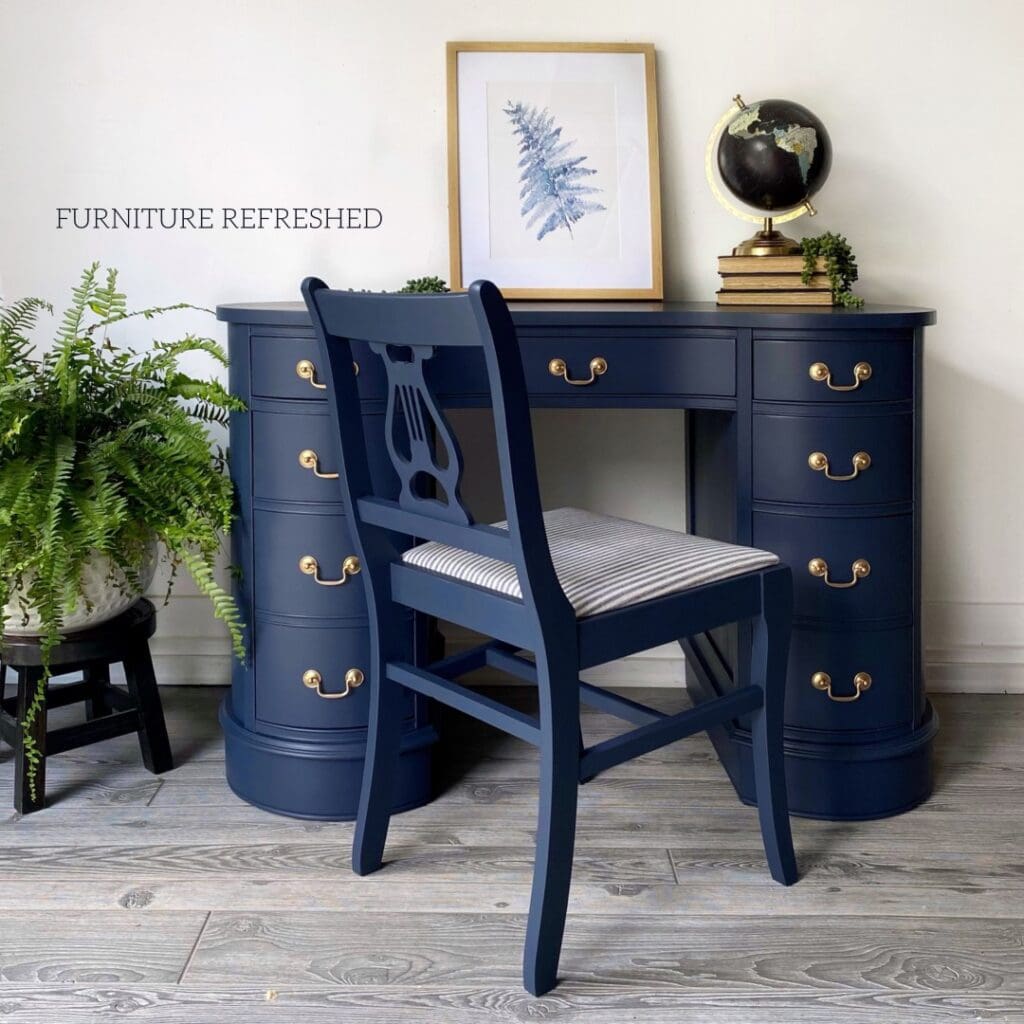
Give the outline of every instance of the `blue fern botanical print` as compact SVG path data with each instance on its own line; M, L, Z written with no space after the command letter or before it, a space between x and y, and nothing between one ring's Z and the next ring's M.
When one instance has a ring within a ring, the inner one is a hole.
M602 192L600 188L584 185L583 180L598 172L584 165L587 155L571 156L569 151L576 145L576 141L561 142L562 128L555 125L554 119L547 108L542 109L510 100L503 110L511 122L513 134L519 137L521 198L520 212L530 230L541 220L536 236L538 241L557 229L565 228L572 238L572 226L587 214L606 209L602 204L586 197Z

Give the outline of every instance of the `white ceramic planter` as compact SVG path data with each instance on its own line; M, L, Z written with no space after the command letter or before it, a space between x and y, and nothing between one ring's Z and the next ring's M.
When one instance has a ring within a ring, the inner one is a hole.
M141 589L131 587L122 571L105 556L96 554L83 568L81 595L73 611L65 614L62 632L66 634L87 629L114 618L133 604L152 583L157 564L157 547L154 541L148 548L139 574ZM41 633L42 625L36 610L31 609L26 619L18 600L20 592L15 591L4 608L3 632L8 635L35 635Z

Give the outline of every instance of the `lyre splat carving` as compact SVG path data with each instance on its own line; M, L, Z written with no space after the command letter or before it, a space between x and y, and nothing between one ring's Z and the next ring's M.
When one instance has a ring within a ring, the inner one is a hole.
M401 484L398 501L400 506L411 511L422 511L458 524L471 525L474 520L461 500L460 487L463 465L461 452L449 424L424 376L424 365L434 354L434 346L400 346L372 342L370 348L382 358L388 377L388 399L385 423L385 440L391 460ZM443 450L446 456L443 466L438 460L438 453Z

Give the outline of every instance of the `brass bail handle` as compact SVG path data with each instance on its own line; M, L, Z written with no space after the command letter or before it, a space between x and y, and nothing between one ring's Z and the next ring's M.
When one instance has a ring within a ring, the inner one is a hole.
M351 668L344 674L345 687L343 691L333 693L323 691L323 676L317 669L308 669L303 673L302 682L307 688L314 689L319 697L326 699L342 699L349 696L351 692L361 686L365 680L364 672L357 668Z
M310 359L303 359L297 362L295 369L296 375L300 378L306 380L315 388L319 390L326 390L327 385L317 380L317 372L315 364ZM353 369L354 375L358 376L360 371L358 362L353 361Z
M296 363L295 369L296 375L301 379L307 380L313 387L319 390L325 390L327 385L317 380L317 373L315 364L311 360L303 359Z
M317 453L311 449L305 449L300 452L298 456L299 463L302 467L311 471L318 479L331 480L339 479L340 474L336 472L322 472L319 467L319 459Z
M832 680L828 672L820 671L813 674L810 681L812 686L816 689L827 694L830 700L840 703L848 703L858 700L864 692L870 688L873 681L871 676L866 672L859 672L853 677L854 693L850 695L837 695L832 692Z
M353 555L347 556L342 563L340 578L332 580L322 579L319 574L319 566L316 558L311 555L303 555L299 561L299 569L304 574L312 576L318 585L328 587L335 587L344 585L350 576L358 574L361 570L361 564L359 558Z
M840 385L833 383L831 370L826 363L818 361L811 364L808 370L808 374L813 381L825 383L830 390L838 392L847 392L856 390L872 376L873 371L870 363L863 361L857 362L853 369L854 383L847 385Z
M817 472L823 472L828 480L839 481L847 481L855 479L861 472L868 469L873 464L869 453L862 451L858 452L852 457L851 461L853 472L843 475L831 474L828 456L819 451L811 453L808 457L808 467Z
M816 556L808 562L808 571L812 576L823 579L826 586L836 589L846 589L854 587L862 579L866 578L871 573L871 565L866 559L858 558L851 564L851 580L840 582L830 579L828 562L824 559Z
M574 386L585 386L593 384L599 376L604 375L608 369L608 364L606 359L600 356L595 356L589 362L590 376L586 379L574 379L569 377L567 364L564 359L558 357L551 359L548 365L548 371L553 376L562 378L567 383Z

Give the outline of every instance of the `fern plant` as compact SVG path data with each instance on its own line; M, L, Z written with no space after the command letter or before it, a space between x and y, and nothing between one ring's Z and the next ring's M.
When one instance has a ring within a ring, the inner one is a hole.
M43 665L62 636L63 618L80 600L83 566L97 556L105 556L125 577L110 584L137 587L139 568L154 537L164 544L171 567L169 593L179 566L184 566L227 627L237 655L244 654L242 621L234 600L216 580L214 569L233 515L233 497L223 450L211 447L206 424L226 422L230 412L246 408L216 380L195 378L180 370L179 361L186 353L201 352L226 366L226 355L214 340L189 334L177 341L156 343L145 354L113 345L106 332L111 325L133 317L149 319L187 304L128 311L125 295L118 291L117 272L94 263L84 271L59 326L51 349L37 357L30 336L39 316L53 308L41 299L27 298L0 307L0 610L16 594L24 614L31 608L40 616ZM48 668L23 724L32 789L39 757L29 728L43 705Z
M581 183L584 179L597 173L595 169L584 166L587 155L570 156L569 152L575 145L575 141L561 142L562 128L555 125L554 119L548 110L510 100L503 110L512 125L513 134L519 137L520 166L521 170L520 211L529 229L543 217L536 235L538 242L552 231L564 228L572 236L572 226L588 213L604 210L602 203L586 198L603 190Z

